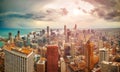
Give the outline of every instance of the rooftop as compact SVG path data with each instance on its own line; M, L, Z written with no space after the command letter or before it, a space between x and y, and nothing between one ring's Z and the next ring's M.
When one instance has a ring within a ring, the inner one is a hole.
M13 51L18 52L23 54L28 55L32 52L32 49L29 47L23 47L21 48L14 45L16 44L8 44L4 46L4 48L10 51Z

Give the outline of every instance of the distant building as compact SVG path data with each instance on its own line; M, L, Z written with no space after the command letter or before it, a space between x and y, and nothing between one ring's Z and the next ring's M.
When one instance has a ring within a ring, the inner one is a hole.
M102 61L101 66L101 72L120 72L120 63L118 62L112 62Z
M101 72L110 72L111 64L113 63L106 61L102 61L101 64Z
M48 47L47 45L47 72L58 72L58 46L53 45L49 45Z
M14 41L12 37L12 33L10 32L8 35L10 36L8 38L10 43L13 43Z
M63 57L61 57L60 60L61 72L66 72L66 65Z
M33 51L25 48L19 48L5 47L4 51L5 53L5 72L33 72L34 70L34 61L33 58L34 60L34 55Z
M23 40L17 40L15 43L17 47L23 47L24 45L24 44Z
M20 31L18 29L17 36L18 40L20 40Z
M45 72L45 61L43 61L39 60L37 63L37 69L36 67L37 71L38 72Z
M86 63L88 71L88 72L93 69L94 65L93 58L93 48L94 44L90 41L88 40L87 44L86 42L85 51L85 60L87 64Z
M102 49L100 49L99 52L99 58L100 56L99 60L100 64L102 61L109 61L109 57L108 50L104 48Z
M64 25L64 34L66 37L66 32L67 30L66 25Z

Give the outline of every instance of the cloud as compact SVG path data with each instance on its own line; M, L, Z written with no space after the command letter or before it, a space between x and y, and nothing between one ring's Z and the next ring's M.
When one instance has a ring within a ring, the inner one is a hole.
M7 12L5 13L1 13L0 16L0 20L7 20L13 18L17 18L30 19L43 21L47 21L51 19L45 19L47 18L46 15L47 14L42 13L42 12L37 14L29 13L25 13L11 12Z
M83 0L90 3L96 7L95 9L91 11L91 14L95 16L97 16L101 18L104 18L105 20L112 21L120 21L120 0Z
M40 9L45 5L54 1L55 0L1 0L0 3L0 13L9 12L7 11L20 12L27 12L34 11L30 8L33 8L35 6L36 8L36 6Z
M0 20L4 20L2 21L7 20L8 20L12 18L16 18L29 19L41 21L54 21L58 19L58 18L62 16L67 15L67 13L68 13L66 8L55 9L49 8L45 10L45 12L41 10L40 12L32 12L28 13L14 12L5 12L0 14Z

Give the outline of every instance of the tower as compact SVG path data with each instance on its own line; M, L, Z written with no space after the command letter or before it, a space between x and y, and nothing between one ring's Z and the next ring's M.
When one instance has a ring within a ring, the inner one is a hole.
M66 26L65 24L64 27L64 34L66 37L66 30L67 32Z
M74 28L76 31L77 27L77 26L76 23Z
M109 54L107 49L105 48L99 50L99 53L100 57L99 55L100 58L99 62L101 63L103 61L109 61Z
M88 39L88 43L87 41L85 49L86 53L85 51L85 57L87 65L87 71L90 72L94 66L93 57L93 48L94 44L90 41Z
M58 72L58 46L52 45L48 45L47 48L47 72Z
M49 37L49 30L50 32L49 26L47 26L47 37Z
M4 61L5 65L5 72L33 72L34 70L34 54L32 50L24 48L14 48L10 46L5 46L4 50L5 54L5 63Z
M13 33L9 32L9 37L8 38L11 44L12 42L13 44L12 34Z
M20 38L20 31L18 29L17 35L19 41Z

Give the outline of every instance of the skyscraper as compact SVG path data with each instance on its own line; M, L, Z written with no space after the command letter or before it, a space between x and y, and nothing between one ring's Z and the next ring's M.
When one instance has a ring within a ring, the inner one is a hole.
M49 26L47 26L47 37L49 37L49 30L50 32Z
M17 35L19 41L20 38L20 31L18 29Z
M9 36L8 38L11 44L12 43L14 42L12 37L12 33L10 31Z
M58 46L52 45L48 45L47 48L47 72L58 72Z
M91 71L94 66L93 57L93 46L94 46L92 42L88 40L88 43L87 41L85 49L86 53L85 51L85 57L87 65L88 72L90 72L90 69Z
M109 57L108 50L104 48L99 50L99 56L100 54L99 58L100 56L99 62L101 63L103 61L108 61L109 59Z
M34 60L34 54L32 50L24 48L14 48L10 46L9 47L5 46L4 50L5 54L5 72L33 72L34 70L34 63L33 58Z
M66 30L67 32L66 26L65 24L64 27L64 34L66 37Z

